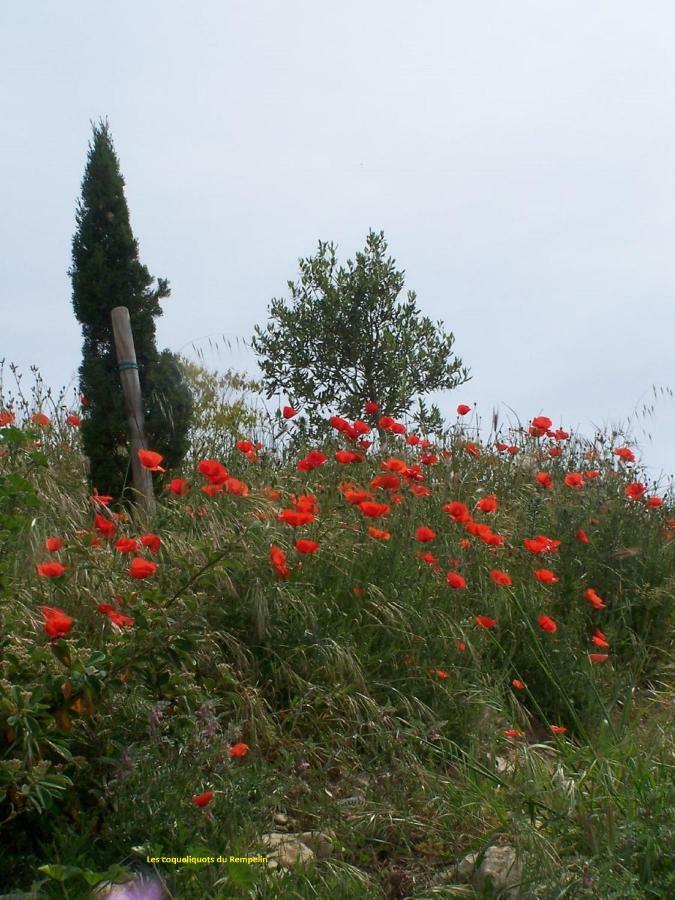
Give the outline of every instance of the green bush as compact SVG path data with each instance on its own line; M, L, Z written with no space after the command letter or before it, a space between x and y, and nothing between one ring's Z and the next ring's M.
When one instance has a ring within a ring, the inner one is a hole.
M198 370L187 374L205 427L193 449L186 494L163 488L152 528L161 546L120 544L148 533L131 509L108 517L90 496L76 433L57 408L46 426L19 419L0 428L0 527L7 550L0 569L0 882L15 889L37 887L48 896L84 896L91 885L144 867L147 856L258 852L278 813L290 816L296 829L334 831L334 859L276 876L257 868L182 865L156 868L177 896L405 896L434 887L435 872L501 836L516 845L540 897L554 897L562 886L607 896L662 896L667 884L668 732L662 725L674 583L672 495L659 505L626 496L627 486L640 481L640 469L618 460L609 445L591 448L577 437L513 436L519 455L470 441L461 425L450 429L446 446L422 447L381 430L368 454L342 434L296 455L274 456L273 441L247 441L247 429L263 427L242 401L230 404L221 391L235 384ZM46 634L41 607L62 609L73 622L62 636ZM357 500L361 488L390 509L372 520ZM281 510L317 509L310 522L293 525L279 519ZM540 534L561 543L535 554L522 543ZM143 579L130 577L132 556L156 564ZM445 506L454 501L466 504L470 522L454 521ZM591 468L599 474L568 487L564 476ZM326 461L297 467L311 449L322 449ZM38 575L36 565L61 562L63 573ZM583 593L594 588L606 606L594 610ZM539 568L553 571L557 581L542 584L532 573ZM214 790L213 801L202 810L191 798ZM318 541L317 552L300 553L296 540ZM513 583L499 586L489 573L506 571ZM201 472L200 462L220 458L226 465ZM467 586L451 587L447 572L461 573ZM476 505L493 494L499 506L491 512ZM556 631L541 630L541 614L556 622ZM539 470L551 474L550 489L535 480ZM423 525L436 536L424 543L417 532ZM599 627L610 647L592 644ZM46 549L49 537L62 538L61 549ZM495 619L495 627L480 627L477 615ZM242 742L249 748L241 758L229 752ZM604 662L589 661L592 651L608 654Z

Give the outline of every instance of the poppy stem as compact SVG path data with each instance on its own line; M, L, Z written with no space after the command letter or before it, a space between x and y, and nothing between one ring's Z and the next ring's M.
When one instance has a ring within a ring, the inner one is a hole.
M230 551L234 544L228 544L224 550L208 561L183 584L176 592L161 608L166 609L180 596L190 587L207 571L223 559Z

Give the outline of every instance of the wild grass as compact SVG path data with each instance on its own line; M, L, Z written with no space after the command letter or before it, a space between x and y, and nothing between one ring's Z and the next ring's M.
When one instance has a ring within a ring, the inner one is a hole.
M627 440L619 433L553 440L516 429L505 436L496 418L484 444L457 424L436 444L436 459L420 465L420 449L382 431L359 464L340 465L333 452L354 446L334 433L321 445L327 462L307 473L295 467L308 448L275 451L280 428L251 459L236 448L242 422L261 429L239 404L226 430L226 403L204 388L204 404L217 403L211 422L182 475L192 484L186 497L164 492L152 523L123 510L113 540L92 531L93 508L76 430L63 422L72 405L47 393L3 396L0 409L15 409L18 421L0 429L0 521L5 549L0 571L0 885L39 892L40 897L84 897L104 874L148 868L146 857L257 853L279 813L289 817L291 830L331 832L333 857L280 872L227 865L151 865L170 897L368 898L477 896L474 889L451 878L452 867L467 854L500 842L514 846L523 865L522 897L664 897L672 887L672 606L675 589L673 497L658 484L644 485L661 506L626 497L627 484L646 481L639 463L625 463L612 453ZM399 490L371 492L392 507L385 517L371 521L343 496L346 480L365 489L391 457L418 467L423 480L403 476ZM146 531L161 535L157 573L140 582L128 576L129 556L115 551L114 540ZM204 495L198 459L217 457L250 492ZM488 524L504 543L493 547L442 510L451 501L465 502L475 523ZM278 513L304 494L316 498L316 520L296 529L278 520ZM50 643L39 608L44 606L63 608L74 621L69 635ZM133 628L116 628L96 607L109 602L134 619ZM541 534L560 541L559 549L534 556L522 542ZM62 561L67 571L59 578L39 578L35 566L50 559ZM271 544L284 550L291 577L280 577L269 560ZM302 556L293 546L299 536L320 542L318 552ZM598 471L577 489L564 484L566 473ZM496 512L480 512L475 503L493 493L500 503ZM209 789L216 794L206 809L196 808L191 797ZM553 570L558 582L543 585L532 574L538 568ZM508 572L513 585L497 586L489 575L494 568ZM592 587L607 605L596 611L583 595ZM558 624L555 633L543 632L536 619L544 613ZM65 541L59 553L46 553L45 540L56 535ZM422 524L437 534L428 545L414 538ZM446 572L460 572L468 587L450 588ZM241 741L251 749L243 758L230 757L230 748ZM391 532L388 541L370 537L368 525ZM29 419L41 409L52 423L41 427ZM501 439L520 450L515 456L495 449ZM545 489L533 476L548 472L554 486ZM478 626L479 614L497 620L493 629ZM591 643L599 627L610 648ZM602 649L608 660L592 663L588 654ZM430 489L427 497L410 491L417 484ZM479 456L466 451L467 439L479 447Z

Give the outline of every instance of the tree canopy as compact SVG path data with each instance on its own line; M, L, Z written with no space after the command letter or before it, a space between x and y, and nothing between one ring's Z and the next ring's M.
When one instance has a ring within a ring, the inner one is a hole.
M420 314L413 290L400 299L406 275L386 253L385 233L369 231L364 250L343 266L338 264L334 243L319 242L317 255L299 261L300 277L297 282L288 281L290 299L272 299L266 327L256 326L252 344L257 356L268 398L281 392L313 414L330 407L351 418L360 415L367 400L377 402L384 413L393 416L409 413L417 398L420 411L426 409L421 398L432 391L450 390L469 380L468 371L453 353L454 335L443 330L443 324Z

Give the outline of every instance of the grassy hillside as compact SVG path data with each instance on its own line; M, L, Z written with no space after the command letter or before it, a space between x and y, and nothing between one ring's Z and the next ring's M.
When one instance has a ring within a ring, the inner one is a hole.
M514 848L520 897L661 898L672 888L672 695L668 671L675 578L673 499L648 484L619 435L569 436L544 421L482 445L458 422L443 445L429 446L375 415L363 416L373 430L354 439L339 419L325 445L281 454L214 433L217 461L205 446L196 467L165 475L156 518L147 523L90 495L75 422L62 413L16 421L0 412L0 767L0 886L48 897L86 897L97 882L149 869L172 897L365 898L491 896L490 885L453 869L466 856L495 846ZM263 834L322 831L326 842L308 862L275 868L228 860L265 853ZM150 863L147 858L220 856L226 863Z

